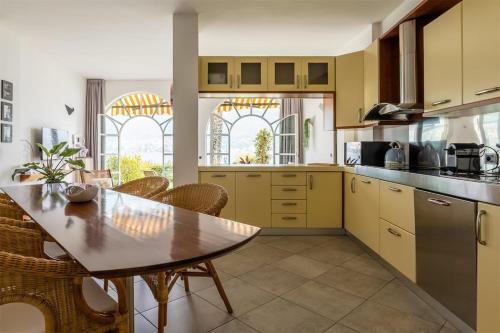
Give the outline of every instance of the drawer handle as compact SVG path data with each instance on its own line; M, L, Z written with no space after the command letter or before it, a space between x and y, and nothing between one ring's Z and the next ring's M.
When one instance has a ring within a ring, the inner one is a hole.
M402 192L402 190L398 188L392 187L388 187L389 190L395 192Z
M263 175L259 174L247 174L247 176L245 177L254 178L260 177Z
M495 92L500 91L500 87L491 87L493 88L489 88L481 90L475 92L475 95L478 96L486 94Z
M309 189L312 190L313 190L313 175L311 175L313 174L309 175Z
M477 242L481 245L486 246L487 244L487 242L482 239L482 216L485 215L486 215L486 211L482 210L480 210L477 215L476 222L476 236Z
M449 103L451 102L451 99L445 99L443 100L442 100L434 102L430 105L435 106L436 106Z
M367 184L371 184L371 181L367 180L361 180L361 182Z
M388 228L387 231L393 235L399 237L401 237L401 233L400 233L395 230L391 228Z
M282 203L282 206L297 206L297 203L293 202L286 202Z
M282 177L288 178L297 177L297 174L282 174Z
M451 203L447 201L439 199L432 198L428 198L427 201L434 204L442 206L450 206Z
M285 192L295 192L298 190L295 188L283 188L282 191Z
M214 178L224 178L227 176L224 174L215 174L210 177Z
M282 217L282 220L297 220L297 217L291 216L286 216Z

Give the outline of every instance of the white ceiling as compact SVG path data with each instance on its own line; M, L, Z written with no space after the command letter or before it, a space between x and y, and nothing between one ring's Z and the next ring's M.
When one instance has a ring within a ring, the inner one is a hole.
M372 23L381 21L404 0L0 0L0 25L22 36L27 44L51 56L84 76L109 79L169 79L172 75L172 48L171 44L172 12L178 11L199 13L199 34L200 55L336 55L343 46Z

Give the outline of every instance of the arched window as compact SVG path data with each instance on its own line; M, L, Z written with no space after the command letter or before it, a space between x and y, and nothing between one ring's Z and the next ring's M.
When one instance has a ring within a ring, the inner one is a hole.
M284 164L297 162L298 142L297 134L298 122L295 114L284 116L281 107L280 100L265 98L233 98L227 99L216 107L209 117L206 134L206 163L210 165L222 165L248 163ZM256 153L259 138L268 141L269 147L267 163L262 161Z
M172 110L167 100L160 96L149 93L133 93L118 98L107 106L106 111L100 118L100 168L111 169L115 183L125 182L142 177L149 172L165 176L172 182L173 134L173 123Z

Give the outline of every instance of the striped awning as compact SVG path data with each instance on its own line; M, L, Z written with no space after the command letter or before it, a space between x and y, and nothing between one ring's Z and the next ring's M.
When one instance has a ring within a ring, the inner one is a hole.
M145 93L141 93L139 94L134 94L123 97L115 102L110 109L112 116L127 115L133 116L142 115L147 115L152 116L153 114L162 115L166 114L171 115L172 113L171 107L167 101L161 97L157 95Z
M259 108L276 107L280 105L279 101L269 98L230 98L232 99L227 99L222 103L217 106L216 112L227 112L236 109L238 110L251 107L255 108Z

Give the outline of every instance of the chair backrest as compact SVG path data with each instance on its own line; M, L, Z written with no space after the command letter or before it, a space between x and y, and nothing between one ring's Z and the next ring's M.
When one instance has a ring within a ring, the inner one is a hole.
M31 228L27 228L6 224L0 223L0 251L3 251L16 254L40 258L43 254L43 241L41 231Z
M169 182L167 178L156 176L151 177L147 177L134 180L117 186L112 189L116 191L129 194L145 198L150 198L166 190L169 186Z
M221 211L226 205L228 198L226 190L221 186L213 184L187 184L162 192L151 198L153 200L164 203L194 211L215 216L219 216Z
M90 170L89 169L90 173L82 171L80 173L81 181L86 184L96 185L105 188L113 188L113 183L112 179L111 170L107 169L105 170Z

